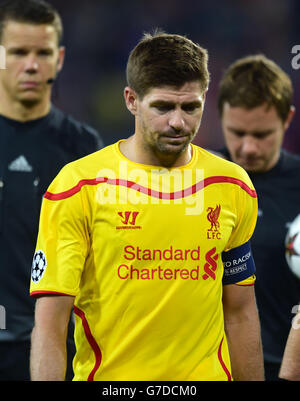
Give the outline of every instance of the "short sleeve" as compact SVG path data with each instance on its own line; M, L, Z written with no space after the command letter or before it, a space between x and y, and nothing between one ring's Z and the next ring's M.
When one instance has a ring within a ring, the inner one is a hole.
M78 295L81 276L89 246L89 239L85 222L83 206L80 191L73 193L69 193L70 183L74 180L70 175L69 168L63 168L50 186L43 199L40 217L38 237L34 256L33 256L31 277L30 292L30 296L37 296L46 293L56 293L75 296Z
M241 178L241 185L236 186L236 191L235 198L233 204L235 211L236 218L235 225L226 246L224 250L228 251L231 249L236 248L248 242L253 234L256 225L257 217L258 204L257 199L257 195L254 187L246 171L238 166L236 166L240 168Z
M255 262L252 255L250 240L253 234L256 225L258 205L256 191L246 171L239 166L236 167L240 170L240 185L236 186L236 191L234 201L232 205L235 211L236 221L230 237L222 255L224 269L223 284L253 285L255 281Z

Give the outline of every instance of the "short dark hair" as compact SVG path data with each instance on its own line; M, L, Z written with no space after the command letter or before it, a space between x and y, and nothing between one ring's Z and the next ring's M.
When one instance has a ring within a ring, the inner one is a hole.
M291 80L287 74L273 61L261 54L251 55L239 59L230 66L225 73L219 85L218 100L218 109L221 116L223 112L224 103L228 102L231 107L242 107L246 109L252 109L266 103L269 107L274 106L280 119L285 122L288 116L292 102L293 90Z
M16 22L33 24L37 25L42 24L48 24L53 25L57 33L58 44L62 41L63 33L63 28L61 18L59 14L55 8L44 0L9 0L0 4L0 41L2 40L3 30L7 21L16 21Z
M170 86L181 87L185 82L195 81L199 81L204 92L208 87L209 81L209 74L207 66L208 59L208 55L206 50L184 36L173 34L168 34L160 30L156 30L153 34L146 33L141 40L130 53L126 69L127 83L137 94L141 99L151 88L165 86Z

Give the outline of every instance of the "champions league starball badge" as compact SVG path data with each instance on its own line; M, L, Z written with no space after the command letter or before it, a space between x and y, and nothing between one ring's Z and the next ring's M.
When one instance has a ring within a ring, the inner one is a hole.
M46 257L43 251L41 250L37 250L34 255L32 264L32 268L31 277L33 282L36 283L40 281L45 271L47 264Z

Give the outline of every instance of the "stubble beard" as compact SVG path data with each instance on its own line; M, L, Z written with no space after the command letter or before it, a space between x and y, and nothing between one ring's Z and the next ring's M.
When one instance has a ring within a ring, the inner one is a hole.
M187 136L188 139L180 146L175 146L169 143L165 143L159 139L162 137L158 134L155 138L150 141L149 140L144 142L144 150L149 153L149 151L160 161L161 165L167 168L172 166L176 161L188 148L191 142L190 137Z

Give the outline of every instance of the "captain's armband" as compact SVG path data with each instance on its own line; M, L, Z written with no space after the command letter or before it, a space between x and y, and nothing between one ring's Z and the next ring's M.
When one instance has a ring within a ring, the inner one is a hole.
M255 280L255 264L252 255L250 243L249 241L244 244L240 246L230 250L222 253L222 258L224 270L223 281L223 285L233 284L246 285L250 285L254 284Z

